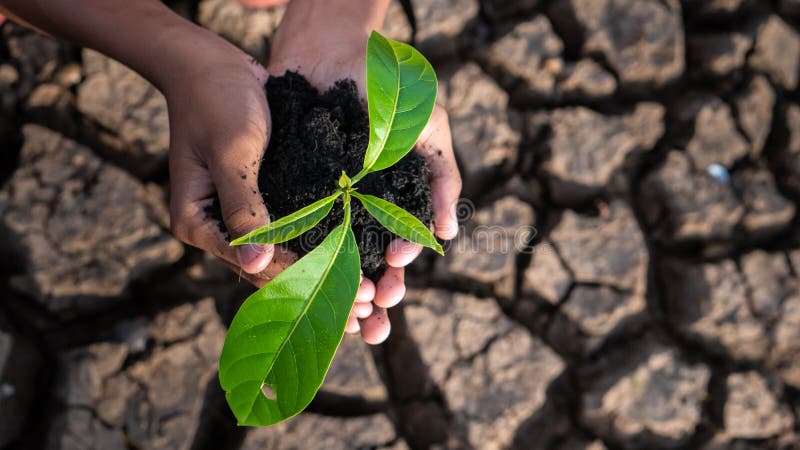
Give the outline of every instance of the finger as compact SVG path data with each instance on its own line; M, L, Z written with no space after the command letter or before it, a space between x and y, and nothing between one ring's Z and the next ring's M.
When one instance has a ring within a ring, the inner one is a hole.
M355 334L359 332L360 330L360 326L359 322L356 317L352 316L351 315L348 319L345 329L345 332L349 334Z
M372 314L373 310L373 306L372 302L366 302L358 303L358 302L353 305L352 315L360 319L364 319L368 317Z
M252 274L248 273L242 271L237 262L225 261L230 268L242 278L248 281L258 288L262 287L274 278L284 270L300 258L295 253L288 250L281 245L275 246L274 254L272 259L264 270L260 272Z
M402 299L406 291L404 280L404 268L388 267L379 281L378 280L374 301L375 305L382 308L389 308L398 304Z
M423 248L422 245L410 242L400 238L392 240L387 248L386 255L386 261L389 266L398 268L400 267L404 267L409 264L419 255Z
M391 329L390 321L384 308L375 308L372 314L367 318L360 321L361 335L363 339L367 344L374 345L382 343L389 336Z
M375 285L370 279L363 277L359 286L356 296L355 300L358 304L358 302L372 302L375 295Z
M220 151L215 152L215 156L209 165L211 176L219 196L223 219L232 239L243 235L269 223L269 218L258 187L258 176L261 158L266 141L266 134L257 132L257 127L250 127L248 132L242 134L218 143ZM236 246L236 252L239 264L245 273L257 273L265 269L274 253L274 245L251 245Z
M252 73L260 84L263 85L268 81L269 75L268 71L257 61L249 55L243 52L241 55L249 65L250 69Z
M211 197L214 192L214 187L209 174L204 165L189 152L183 152L171 150L169 162L170 172L170 227L176 238L185 243L207 251L220 258L234 265L237 261L234 249L229 246L226 237L220 227L217 219L210 217L206 210L213 202Z
M171 229L176 238L187 244L204 250L230 264L239 265L234 249L228 245L227 239L220 228L217 220L208 216L204 209L213 203L211 198L207 200L180 206L181 213L171 214Z
M442 239L452 239L457 235L458 227L456 212L457 201L461 191L462 183L454 155L450 127L446 112L443 108L436 106L430 121L423 132L416 147L417 152L426 158L431 174L430 180L434 213L435 235Z

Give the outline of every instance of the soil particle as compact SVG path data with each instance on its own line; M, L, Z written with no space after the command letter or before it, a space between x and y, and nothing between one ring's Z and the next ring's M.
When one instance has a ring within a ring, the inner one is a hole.
M326 92L321 93L301 75L287 71L282 77L270 77L266 85L273 126L273 131L261 165L266 170L258 172L258 185L272 220L285 216L334 192L342 170L352 177L361 169L369 138L369 126L368 115L359 97L357 88L353 80L340 80ZM359 192L380 197L402 207L428 225L432 222L433 213L428 179L429 171L424 159L414 153L410 153L393 167L364 177L357 186ZM377 281L387 267L384 256L387 245L395 237L366 212L355 198L352 203L352 226L360 252L362 269L366 277ZM302 255L319 245L328 233L342 222L343 215L340 198L329 216L313 229L288 243L290 249ZM222 216L216 199L206 213L219 220Z

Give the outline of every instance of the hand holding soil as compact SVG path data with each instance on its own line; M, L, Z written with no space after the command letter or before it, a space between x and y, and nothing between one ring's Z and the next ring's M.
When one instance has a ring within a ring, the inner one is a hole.
M211 76L200 70L200 90L214 90L198 101L199 94L189 91L193 83L177 82L175 101L168 95L171 113L187 108L174 122L182 129L173 141L171 170L175 193L172 206L176 235L186 242L208 250L241 269L242 275L260 287L294 261L298 255L280 247L244 245L235 256L227 245L228 241L267 223L268 217L262 197L270 204L272 216L281 217L317 198L315 188L297 184L298 174L315 173L317 185L331 174L320 175L317 166L326 165L313 139L298 146L288 130L310 125L297 116L297 108L304 109L303 116L313 107L347 109L349 116L333 118L344 129L332 133L357 136L366 127L365 98L365 49L368 32L381 23L386 4L373 4L366 10L346 11L351 5L310 5L301 1L291 4L275 37L269 73L278 80L267 84L267 98L273 101L268 107L262 91L268 71L242 56L228 67L237 75L226 75L217 68ZM384 341L391 330L386 309L399 303L405 293L404 269L422 250L421 246L398 239L390 243L370 243L380 251L365 272L347 327L349 333L360 333L366 342L374 344ZM420 162L410 162L403 167L411 173L430 174L435 230L438 237L448 239L456 236L457 226L454 210L461 184L453 153L447 116L442 108L437 107L416 148L416 153L427 160L427 168ZM228 105L246 105L211 119L212 127L179 122L196 116L197 103L219 99L225 105L202 108L214 111L226 111ZM349 163L334 152L329 155L336 175ZM325 92L341 80L354 80L358 95L343 85L337 91ZM423 217L431 211L419 205L398 203ZM346 155L354 162L361 160L366 143L365 139L354 153ZM328 22L329 17L347 17L356 22L350 26ZM393 186L391 182L373 184L376 195ZM395 178L395 186L414 185L417 179ZM207 147L212 132L223 136L222 140ZM296 75L281 77L288 71L296 71L307 80ZM214 216L221 218L224 225L221 230ZM219 82L226 89L214 89L214 82ZM266 155L262 152L268 141L271 145ZM223 81L214 81L215 76L226 77ZM301 87L308 80L313 87ZM219 203L213 203L217 190ZM276 127L270 135L270 123Z
M180 240L208 251L227 262L246 279L261 287L297 259L298 255L281 247L253 245L230 247L229 241L269 222L268 212L262 199L268 187L259 185L259 171L266 146L270 139L271 117L263 87L268 76L265 69L237 49L224 42L202 43L197 56L188 66L187 76L164 83L162 88L168 101L171 127L170 164L172 230ZM358 319L365 319L364 338L369 343L381 343L389 334L389 323L384 308L373 308L372 299L379 293L379 306L387 307L397 304L405 292L402 267L412 260L403 254L417 255L421 248L400 245L395 247L393 263L399 267L390 271L378 284L378 290L370 279L365 278L359 291L357 304L353 309L349 330L359 331ZM352 77L358 64L364 72L364 58L361 54L360 59L349 61L351 72L343 71L337 79ZM220 210L209 216L208 208ZM217 212L224 226L219 227ZM264 170L279 170L268 165ZM339 71L344 67L332 63ZM286 171L296 173L293 168Z
M256 177L264 149L267 143L270 124L270 114L262 87L267 75L262 66L247 61L246 56L231 48L231 55L216 56L215 61L231 59L229 63L219 65L205 73L200 72L164 89L168 102L171 131L170 154L171 224L173 232L180 240L208 251L250 274L256 274L265 270L274 252L273 246L244 246L240 248L231 248L214 220L209 220L204 210L215 196L219 197L225 226L231 236L236 237L269 222L267 211L259 193Z
M325 91L341 80L351 79L355 81L361 100L365 99L365 53L367 38L371 29L379 29L384 17L387 2L373 2L367 9L355 2L341 6L333 2L312 2L294 1L289 4L282 23L275 35L268 71L272 76L281 76L287 71L296 71L320 91ZM385 256L388 266L375 286L369 278L364 278L346 332L360 333L367 343L380 343L388 337L391 328L385 309L397 305L405 294L404 267L413 261L423 248L419 245L397 239L388 245ZM429 172L433 205L435 233L440 239L452 239L457 233L455 207L461 187L461 181L454 157L449 125L444 109L437 106L415 149L416 153L426 159ZM374 297L374 308L370 302Z

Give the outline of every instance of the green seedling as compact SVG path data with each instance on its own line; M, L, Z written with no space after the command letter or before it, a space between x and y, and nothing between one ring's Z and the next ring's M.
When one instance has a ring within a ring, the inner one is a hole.
M278 244L295 238L311 229L330 213L337 199L341 197L344 213L343 222L328 234L322 243L245 300L235 316L227 334L220 360L219 379L229 405L240 425L265 426L274 424L300 413L312 400L322 383L341 339L360 281L360 257L351 225L351 200L356 198L378 222L397 236L433 249L442 254L443 250L427 226L405 210L383 199L357 192L356 185L365 175L391 167L410 151L430 118L437 94L437 79L431 64L411 46L385 38L374 31L368 40L366 60L368 109L370 133L362 170L352 177L342 172L335 193L233 241L231 245L254 244Z

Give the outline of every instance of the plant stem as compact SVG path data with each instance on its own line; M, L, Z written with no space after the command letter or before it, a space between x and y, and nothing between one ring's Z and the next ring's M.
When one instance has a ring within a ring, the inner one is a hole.
M352 178L350 184L351 188L353 186L368 173L366 169L362 169L359 173Z
M343 190L344 196L343 203L344 201L344 206L349 208L350 203L351 199L350 191L348 190Z
M350 195L349 197L349 193L346 193L344 209L344 217L343 224L346 229L350 226L351 218L351 206L349 201Z

